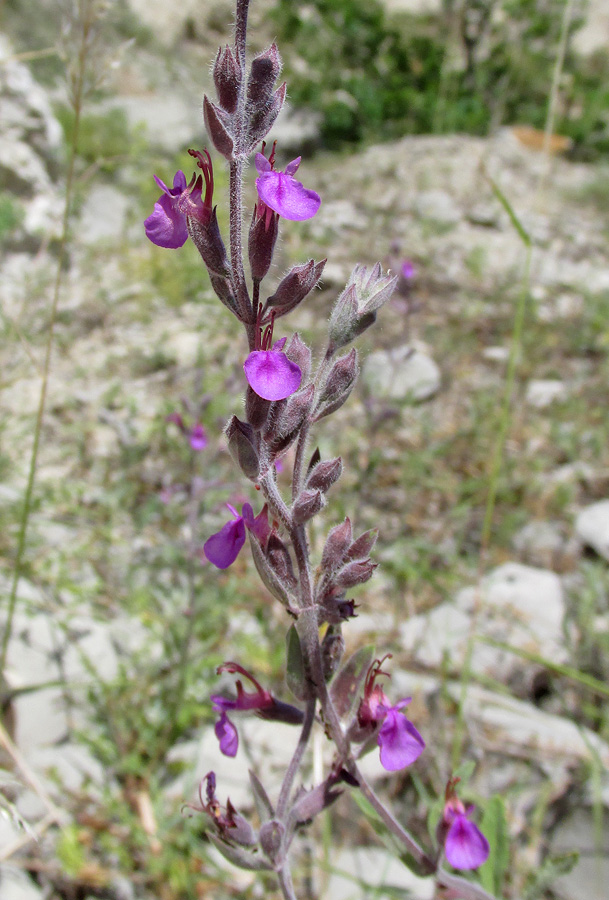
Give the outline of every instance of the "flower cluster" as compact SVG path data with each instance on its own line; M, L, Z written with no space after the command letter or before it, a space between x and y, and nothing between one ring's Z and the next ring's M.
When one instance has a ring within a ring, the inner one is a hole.
M234 693L211 695L220 752L233 759L240 753L236 717L244 713L297 726L300 732L276 802L271 800L255 772L249 775L261 822L255 831L229 802L223 808L216 797L216 775L210 771L201 782L198 809L211 819L210 841L229 861L249 869L275 872L285 900L295 900L290 873L290 847L299 830L331 805L345 789L360 791L384 825L403 846L422 872L439 874L442 855L456 869L473 869L482 864L489 854L488 844L457 795L455 778L449 781L434 850L425 851L391 814L366 781L358 763L361 756L378 745L381 765L390 773L411 767L426 749L425 740L404 712L412 698L390 700L380 683L389 654L376 659L373 647L362 647L344 661L345 635L358 607L351 593L372 579L377 564L370 558L379 532L375 527L357 536L348 517L331 527L324 540L310 540L309 523L327 507L328 494L343 474L342 458L323 458L319 448L309 446L312 427L341 408L351 394L359 374L358 349L347 347L372 325L400 281L406 285L416 276L412 262L402 260L397 276L377 265L356 265L330 312L327 346L314 366L314 353L298 332L276 338L276 322L298 308L320 282L326 261L310 259L292 267L271 290L265 289L282 221L298 223L312 219L321 207L321 197L296 179L301 157L278 168L276 141L267 149L266 139L285 101L286 84L278 85L282 61L274 44L245 64L248 0L237 0L234 48L220 48L212 69L217 99L203 98L205 124L212 146L228 162L230 177L229 241L225 244L215 210L213 161L208 150L190 152L198 168L189 181L179 169L170 188L155 175L161 194L145 224L146 236L159 247L178 249L190 238L200 255L217 298L243 326L248 348L240 359L245 378L243 411L232 415L224 430L227 448L238 469L262 495L263 507L256 515L249 501L238 509L227 503L231 518L204 541L203 556L220 571L230 568L248 540L254 565L268 593L280 603L288 622L285 683L296 703L280 700L240 663L231 661L219 665L218 675L237 675ZM324 773L310 789L295 783L315 725L320 725L335 748ZM169 416L195 452L206 446L207 437L198 416L187 408L187 422L176 412ZM242 251L244 227L243 180L247 161L254 158L256 199L251 210L246 251ZM468 900L485 897L480 888L467 895L467 882L443 872L438 884L459 889ZM310 559L319 546L319 559Z

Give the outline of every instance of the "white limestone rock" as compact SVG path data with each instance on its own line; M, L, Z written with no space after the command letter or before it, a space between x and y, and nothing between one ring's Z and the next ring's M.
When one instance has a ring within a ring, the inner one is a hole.
M374 397L383 400L408 400L417 402L429 399L438 392L441 382L441 372L434 360L422 351L414 349L407 344L388 350L380 350L373 353L365 360L362 375L364 382Z
M609 499L599 501L584 508L578 515L575 522L575 532L584 545L591 547L599 556L609 560Z

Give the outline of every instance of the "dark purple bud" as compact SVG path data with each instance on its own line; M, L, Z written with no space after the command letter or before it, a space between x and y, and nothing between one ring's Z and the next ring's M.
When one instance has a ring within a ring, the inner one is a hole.
M359 560L367 557L373 548L378 537L378 529L371 529L363 534L352 544L345 559L352 560Z
M231 271L224 244L217 221L216 208L214 208L207 223L202 223L189 216L187 220L188 232L209 271L226 279L230 277Z
M285 828L281 822L276 820L272 820L262 825L259 832L259 841L263 851L275 868L281 861L282 846Z
M260 282L267 274L271 264L275 245L278 234L278 225L279 217L273 214L269 215L259 215L258 208L255 207L249 232L248 245L248 251L251 274L254 281Z
M320 813L327 808L341 795L342 791L331 789L336 782L335 776L330 776L327 780L312 790L305 793L296 801L292 810L291 815L297 824L302 824L309 823Z
M371 578L377 564L368 559L364 559L349 563L339 572L335 579L335 584L342 588L347 589L366 582Z
M311 410L315 392L313 383L304 388L293 395L281 409L276 417L271 417L264 433L264 439L271 452L276 455L283 453L297 437Z
M266 552L266 557L270 566L280 583L285 586L286 590L293 590L296 585L292 562L288 549L284 543L274 530L269 537Z
M352 543L352 526L348 516L343 523L332 528L329 533L324 548L322 555L321 567L324 572L330 573L339 569L344 563L349 549Z
M304 489L299 495L292 506L292 517L296 525L304 524L323 509L327 502L323 493L319 490L308 490Z
M315 422L341 407L349 396L356 382L359 372L357 351L353 348L351 351L338 359L331 368L321 393L318 409L315 418Z
M260 142L267 136L274 124L285 102L286 90L287 86L284 82L272 95L265 108L253 109L250 114L247 129L247 153L252 152Z
M255 482L259 474L259 460L255 445L255 435L252 426L239 420L236 416L233 416L226 427L225 432L230 454L244 475Z
M302 381L306 382L310 373L312 356L310 348L302 340L296 331L292 336L285 349L286 356L299 367L302 373Z
M342 473L342 459L339 457L334 459L320 462L316 465L309 475L306 482L306 488L311 489L316 489L325 492L339 479Z
M227 115L222 109L211 102L207 96L204 96L204 118L206 129L217 151L223 156L230 161L233 157L234 142L231 133L231 127L229 119Z
M271 401L261 398L249 385L246 391L245 406L246 417L248 422L254 430L259 431L265 426L271 405Z
M241 80L241 71L238 61L234 58L231 47L227 46L219 49L213 68L213 76L220 106L228 113L234 113L237 107Z
M327 628L321 646L322 663L324 678L327 683L332 679L340 664L345 648L345 641L340 630L340 626L336 624L332 624Z
M292 609L295 602L293 597L291 596L290 591L295 586L295 582L288 587L281 580L274 568L271 561L265 554L264 548L255 540L254 540L250 532L250 545L255 566L262 581L272 595L284 605L288 610Z
M358 700L374 657L374 647L369 645L359 649L350 657L334 679L330 688L330 694L338 715L342 719L348 716L354 708Z
M325 621L332 625L339 625L351 618L356 617L355 611L356 607L354 600L348 600L344 599L344 593L339 589L335 588L321 596L319 603L319 618L320 622Z
M290 312L299 305L318 283L320 279L327 260L325 259L316 264L312 259L306 263L295 267L283 278L274 294L266 300L266 305L275 310L275 317L277 318Z
M281 72L282 65L277 46L273 43L267 50L255 57L252 61L250 75L247 86L247 93L248 111L267 106L273 92L274 86Z
M215 293L220 300L238 319L243 320L238 309L231 283L229 279L222 276L217 275L211 271L209 271L210 280Z

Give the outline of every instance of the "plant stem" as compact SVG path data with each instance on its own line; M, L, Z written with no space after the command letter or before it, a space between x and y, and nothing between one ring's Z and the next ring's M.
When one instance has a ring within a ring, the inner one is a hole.
M276 873L278 878L280 887L284 898L284 900L297 900L294 890L288 862L286 859L282 868Z
M313 696L308 699L304 721L298 743L285 775L283 781L277 806L277 817L281 820L285 815L293 782L299 768L310 737L311 731L315 716L316 698Z
M19 527L17 548L7 613L0 652L0 683L3 678L16 605L18 587L22 572L35 479L41 434L45 410L59 299L66 258L69 225L75 178L75 163L79 138L86 68L86 54L90 31L93 23L91 19L87 18L82 23L81 37L73 96L74 122L68 157L68 167L65 189L65 202L56 271L53 288L40 392L26 487Z

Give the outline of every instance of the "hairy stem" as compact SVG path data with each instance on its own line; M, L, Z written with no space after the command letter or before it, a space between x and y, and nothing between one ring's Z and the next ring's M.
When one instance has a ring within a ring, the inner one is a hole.
M288 861L286 859L282 868L277 873L279 883L284 899L285 900L297 900L293 885Z
M308 699L305 713L305 717L298 743L285 775L283 781L277 806L277 817L281 820L285 815L294 779L298 771L305 751L308 744L315 715L316 699L314 695Z

